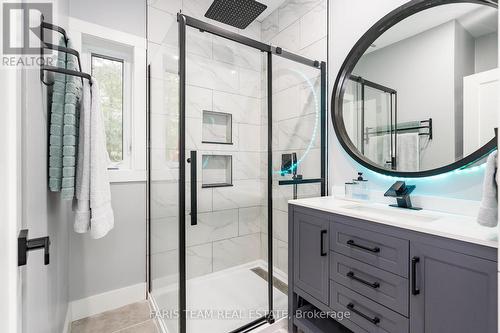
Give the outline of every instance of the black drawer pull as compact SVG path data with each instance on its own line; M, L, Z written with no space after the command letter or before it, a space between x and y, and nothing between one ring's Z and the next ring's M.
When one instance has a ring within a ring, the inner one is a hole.
M345 275L351 279L357 281L370 287L376 289L380 287L380 286L379 282L377 282L371 283L356 276L355 276L354 272L350 271Z
M417 271L416 273L417 267L418 262L419 264L420 258L418 257L413 257L411 261L412 265L412 285L411 287L412 291L412 295L416 295L420 294L420 289L418 289L416 285L417 283L416 281L417 277Z
M320 256L327 256L327 252L325 251L324 250L324 237L327 233L327 230L321 230L320 237Z
M378 247L371 248L361 245L355 243L353 239L347 241L347 245L361 249L367 251L375 253L379 253L380 252L380 248Z
M379 323L380 323L380 319L378 317L374 317L372 318L365 314L354 308L354 304L353 303L349 303L347 306L348 309L358 315L376 325Z

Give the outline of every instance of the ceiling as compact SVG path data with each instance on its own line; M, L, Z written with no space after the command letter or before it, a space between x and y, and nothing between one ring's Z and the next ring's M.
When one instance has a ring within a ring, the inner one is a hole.
M456 20L475 38L485 34L497 31L498 23L497 9L490 7L481 5L466 3L460 4L442 5L423 11L412 16L395 25L378 38L369 49L367 53L371 52L418 34L452 20Z

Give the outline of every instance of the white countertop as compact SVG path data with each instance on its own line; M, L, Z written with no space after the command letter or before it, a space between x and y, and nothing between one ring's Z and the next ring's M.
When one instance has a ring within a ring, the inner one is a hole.
M496 248L498 247L498 228L489 228L479 225L474 217L437 212L424 209L420 211L397 208L383 204L345 200L332 197L317 197L305 199L291 200L288 203L300 206L357 218L391 226L458 240Z

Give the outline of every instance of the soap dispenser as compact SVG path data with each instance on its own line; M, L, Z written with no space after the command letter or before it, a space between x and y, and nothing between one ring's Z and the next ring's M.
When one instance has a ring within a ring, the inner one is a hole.
M358 176L356 180L355 178L353 181L356 185L354 188L353 194L353 198L361 200L367 200L369 199L369 195L368 180L367 180L363 178L363 174L362 172L358 172Z

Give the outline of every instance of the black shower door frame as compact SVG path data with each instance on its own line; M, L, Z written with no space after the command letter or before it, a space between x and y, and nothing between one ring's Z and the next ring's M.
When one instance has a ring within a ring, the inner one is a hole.
M179 110L180 114L179 125L179 265L179 333L186 333L186 290L187 286L186 265L186 231L185 227L186 215L186 140L185 136L186 132L186 28L190 27L251 47L267 54L267 92L268 124L268 165L267 169L268 223L268 300L269 310L268 314L229 333L247 332L266 323L273 323L273 262L272 239L273 222L272 177L272 83L273 76L272 71L272 56L278 56L320 70L321 76L321 105L320 109L321 141L321 178L315 179L301 179L290 181L283 185L321 183L321 196L325 196L327 192L327 148L326 142L327 138L326 113L326 63L309 59L293 53L286 51L279 47L272 46L221 28L194 18L179 13L177 17L179 38ZM196 197L191 202L191 206L196 206ZM196 212L196 208L192 208L191 215Z

